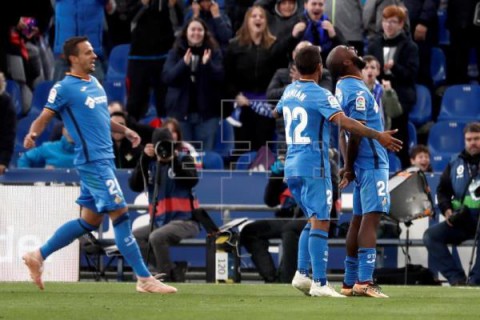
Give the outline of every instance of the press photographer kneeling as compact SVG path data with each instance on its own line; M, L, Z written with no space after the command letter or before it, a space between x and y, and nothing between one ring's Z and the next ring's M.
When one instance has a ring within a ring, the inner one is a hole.
M181 282L185 281L186 265L173 263L170 258L169 247L178 243L183 239L196 237L199 232L199 224L192 219L192 209L198 206L197 202L192 198L192 189L198 182L197 171L194 164L194 160L190 155L177 151L182 142L174 142L170 131L166 128L155 129L152 138L152 144L147 144L141 157L130 178L129 183L132 190L139 192L147 190L149 199L151 224L132 230L136 238L146 261L151 262L159 273L163 273L165 281L172 281Z
M423 239L429 254L433 259L434 264L431 269L436 269L446 278L451 285L471 285L476 286L480 285L480 258L478 254L478 243L480 200L480 178L479 174L480 148L480 123L476 122L466 125L464 130L465 148L459 155L451 160L442 174L437 189L438 206L446 220L429 228L425 232ZM472 269L473 251L470 262L470 269L467 275L449 251L447 244L457 245L469 239L475 239L473 250L477 250L476 260Z

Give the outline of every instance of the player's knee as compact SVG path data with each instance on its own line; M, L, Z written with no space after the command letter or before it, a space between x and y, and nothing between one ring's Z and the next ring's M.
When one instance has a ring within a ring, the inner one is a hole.
M112 221L113 226L115 227L115 226L120 224L125 221L128 221L129 223L130 217L128 212L124 212L123 214L116 215L112 215L111 213L110 217Z

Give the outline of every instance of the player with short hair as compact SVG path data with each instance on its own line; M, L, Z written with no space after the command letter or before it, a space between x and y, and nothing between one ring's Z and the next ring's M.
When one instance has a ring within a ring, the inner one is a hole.
M126 202L115 175L114 157L111 136L111 131L125 134L135 147L141 142L137 133L111 120L108 112L106 92L96 78L90 75L95 69L96 55L91 44L86 37L73 37L64 42L64 54L70 66L70 71L62 81L56 83L51 90L45 107L42 112L33 122L24 140L24 147L28 149L35 146L35 138L40 135L55 115L60 115L75 144L75 154L74 164L80 176L80 195L76 201L81 207L81 217L63 224L43 246L36 250L25 254L23 260L29 269L31 278L38 287L43 290L44 286L42 279L43 261L51 254L69 244L79 237L98 228L103 221L103 214L107 213L112 221L115 235L115 241L121 253L132 268L138 278L136 288L138 292L167 293L176 293L176 289L161 282L151 275L142 259L138 246L132 234Z
M340 188L346 187L351 181L355 180L355 186L353 194L353 215L346 238L347 255L345 261L345 271L343 287L341 293L347 296L355 295L382 298L388 298L373 281L373 275L376 259L376 232L380 221L381 215L389 213L390 199L388 191L389 163L387 151L381 144L367 137L362 137L355 133L351 132L340 136L340 145L345 163L344 167L340 172L341 177ZM365 66L365 61L357 55L356 51L353 47L337 46L329 55L327 59L327 65L329 69L339 80L336 87L336 96L346 115L375 130L383 131L383 125L381 111L375 99L365 84L362 78L362 70Z
M297 270L292 282L293 286L308 295L315 296L344 297L335 291L328 283L326 277L326 269L328 258L328 247L327 240L330 223L329 219L330 209L332 205L332 189L328 156L329 146L330 121L344 129L372 139L376 139L383 145L393 150L400 150L402 142L390 136L397 131L378 132L362 125L358 122L345 116L336 99L329 91L322 88L316 83L320 78L322 71L322 62L319 49L313 45L300 50L295 57L295 63L301 77L286 88L274 112L276 116L283 114L286 135L287 151L285 166L285 175L289 189L297 202L309 219L309 221L300 235ZM309 277L310 262L313 270L313 282Z

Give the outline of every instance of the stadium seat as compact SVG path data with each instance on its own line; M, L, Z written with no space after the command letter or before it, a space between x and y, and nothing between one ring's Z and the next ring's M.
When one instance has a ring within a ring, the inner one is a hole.
M35 86L33 93L32 102L30 112L34 110L41 111L44 107L47 101L50 90L53 86L56 83L53 81L47 80L39 83Z
M442 99L438 121L476 121L480 120L480 85L453 85L447 88Z
M446 82L446 57L442 49L434 46L431 50L431 60L430 71L434 86L437 87Z
M28 110L25 110L25 109L22 102L22 98L21 89L18 83L14 80L7 79L6 82L6 91L10 96L12 100L13 106L14 106L17 118L18 119L22 118L26 114Z
M120 44L112 48L108 61L108 67L106 76L106 80L111 81L124 81L127 73L128 60L128 56L130 49L130 44Z
M221 120L216 133L214 147L213 151L214 151L220 154L224 160L228 160L231 156L234 145L235 138L234 137L234 130L232 126L225 119Z
M237 158L235 169L238 170L248 170L250 165L256 157L257 153L256 151L248 151L250 152L246 152L239 156L238 160Z
M427 87L417 84L414 86L416 87L417 99L416 103L409 114L409 119L412 123L418 127L426 123L432 119L432 101L430 92Z
M402 169L402 167L401 162L399 158L396 154L392 152L388 152L389 166L389 171L392 172L396 172Z
M410 149L416 145L417 145L417 134L415 125L411 122L409 120L408 125L408 135L409 133L408 148Z
M108 103L110 103L114 101L118 101L125 105L127 100L126 86L125 81L115 80L105 80L103 84L106 94L107 95Z
M446 24L447 16L446 10L440 10L437 12L438 16L438 20L439 44L445 46L450 44L449 34L449 30L446 28Z
M452 156L462 151L464 147L464 138L463 129L466 124L465 122L443 121L439 121L431 127L428 138L428 146L431 153L431 164L434 171L442 171Z
M223 159L220 154L214 151L205 151L202 158L203 168L203 169L212 170L220 170L224 169L224 164Z

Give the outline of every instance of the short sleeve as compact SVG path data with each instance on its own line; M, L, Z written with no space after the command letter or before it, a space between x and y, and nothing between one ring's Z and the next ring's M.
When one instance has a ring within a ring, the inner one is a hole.
M44 106L58 113L60 113L63 109L65 105L65 91L61 84L57 83L51 89L48 96L46 105Z
M358 91L350 93L352 94L347 98L349 98L347 102L347 107L349 111L349 117L361 121L367 121L367 104L369 100L368 93L362 89Z

